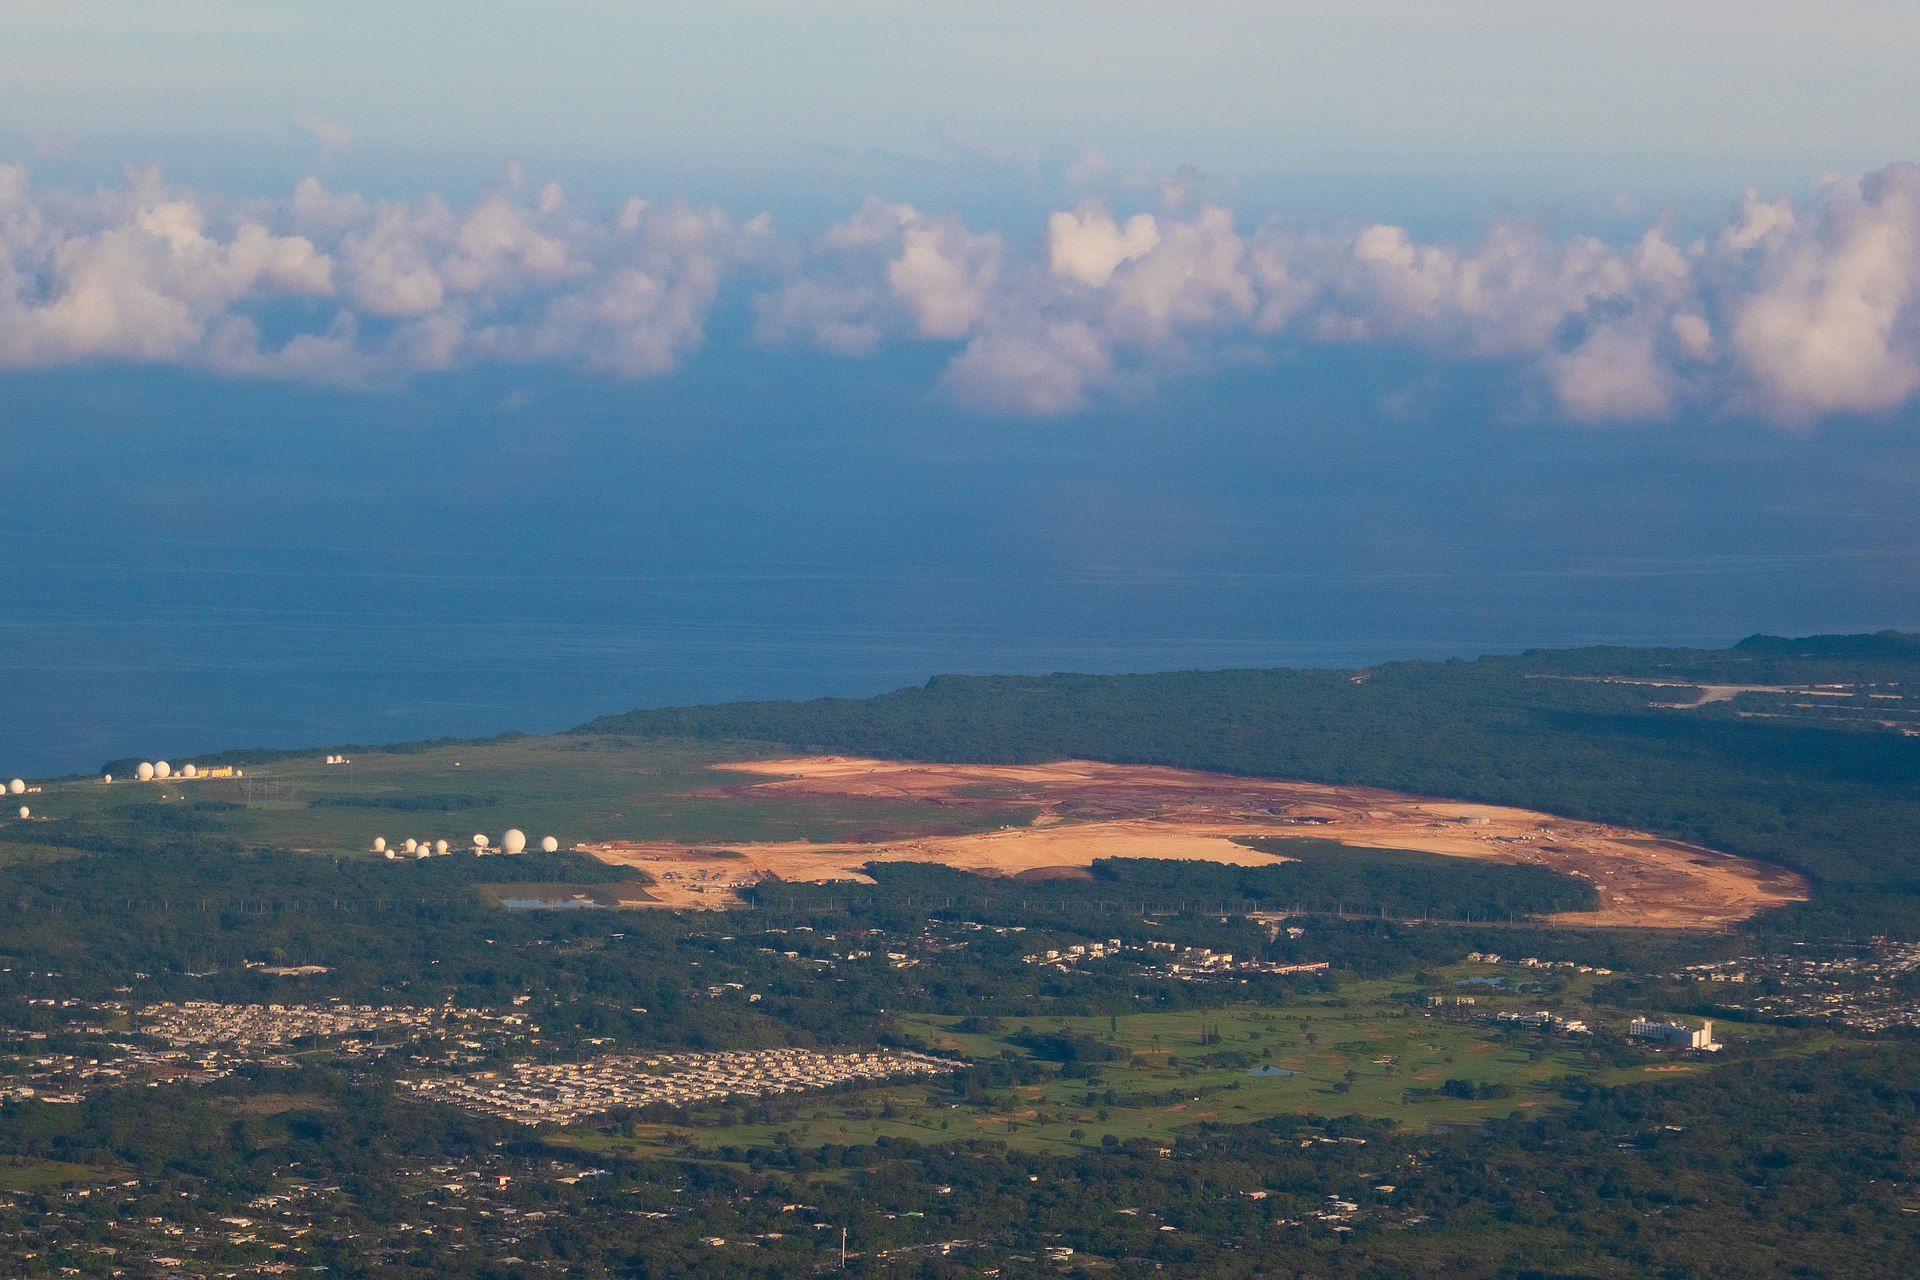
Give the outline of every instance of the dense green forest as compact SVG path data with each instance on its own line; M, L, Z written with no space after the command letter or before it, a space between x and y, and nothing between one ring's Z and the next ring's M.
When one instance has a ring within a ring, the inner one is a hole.
M1600 681L1599 676L1736 683L1899 683L1920 696L1920 637L1891 633L1870 637L1757 638L1723 651L1598 649L1535 652L1467 661L1393 663L1360 671L1275 669L1124 676L948 677L873 698L737 704L632 713L595 720L581 731L712 740L739 739L890 757L1019 763L1065 757L1183 766L1240 774L1379 786L1447 797L1511 804L1636 827L1795 867L1814 880L1814 901L1761 919L1754 927L1801 936L1920 935L1920 737L1814 722L1652 706L1648 687Z
M1556 912L1592 910L1598 896L1590 884L1544 868L1486 863L1397 850L1351 848L1328 841L1255 839L1246 843L1284 853L1291 861L1262 867L1132 858L1096 861L1083 878L1026 879L976 876L929 864L895 863L872 866L875 887L766 881L752 892L757 905L768 910L831 910L838 906L860 914L900 911L995 920L1058 915L1088 929L1099 919L1155 913L1231 914L1272 912L1498 924Z

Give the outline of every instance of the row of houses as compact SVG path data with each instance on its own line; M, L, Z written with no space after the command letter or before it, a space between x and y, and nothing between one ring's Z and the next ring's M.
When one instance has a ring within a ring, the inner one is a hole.
M754 1098L853 1083L944 1074L958 1069L960 1063L911 1051L875 1050L830 1052L785 1048L753 1051L604 1056L580 1062L542 1064L522 1061L502 1071L483 1071L461 1076L419 1079L403 1082L415 1095L525 1124L568 1124L615 1109L662 1104L684 1106L741 1097Z

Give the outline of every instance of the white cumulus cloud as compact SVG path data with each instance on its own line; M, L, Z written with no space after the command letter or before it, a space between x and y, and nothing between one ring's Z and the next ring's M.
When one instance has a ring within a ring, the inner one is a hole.
M384 201L330 190L308 178L286 199L237 198L173 188L152 171L133 171L121 186L94 190L37 189L21 166L0 166L0 365L41 366L96 359L175 363L239 376L287 378L352 385L390 382L411 373L489 361L549 361L629 379L669 372L704 341L706 320L729 271L762 251L769 231L761 220L737 224L726 213L675 202L628 201L608 220L576 213L559 187L550 184L528 196L512 181L460 207L434 195Z
M1185 188L1149 209L1124 210L1087 198L1042 219L1034 239L874 196L824 230L783 238L766 219L637 195L599 213L519 170L471 199L374 197L305 180L285 197L240 196L183 189L144 169L101 188L38 185L24 166L0 164L0 367L38 367L94 360L169 363L229 375L372 386L488 362L536 362L630 380L665 375L700 351L729 290L750 310L754 338L862 359L910 343L944 353L943 393L979 411L1037 418L1072 414L1311 343L1384 344L1425 353L1436 369L1464 360L1507 368L1520 402L1572 423L1642 422L1744 414L1795 426L1831 415L1894 413L1920 398L1920 168L1897 164L1853 180L1830 180L1805 200L1740 194L1715 228L1682 238L1663 217L1624 239L1562 234L1509 218L1464 241L1424 239L1393 223L1315 227L1254 219Z
M1152 250L1160 239L1157 222L1151 213L1137 213L1121 225L1097 202L1085 202L1074 210L1054 212L1048 219L1048 248L1051 271L1097 288L1106 284L1120 265Z

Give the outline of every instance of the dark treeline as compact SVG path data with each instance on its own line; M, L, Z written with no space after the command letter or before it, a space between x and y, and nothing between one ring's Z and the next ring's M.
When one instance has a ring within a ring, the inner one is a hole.
M610 716L581 727L583 732L778 743L784 746L932 760L1022 762L1068 757L1192 767L1236 774L1382 786L1410 792L1538 808L1579 818L1623 824L1798 868L1816 883L1811 904L1774 913L1756 927L1809 936L1920 933L1920 739L1899 734L1652 708L1654 690L1592 679L1607 674L1733 682L1900 680L1920 689L1920 640L1893 635L1787 641L1758 638L1726 651L1584 649L1437 663L1394 663L1360 672L1279 669L1132 676L950 677L870 699L735 704Z
M1246 842L1294 860L1263 867L1131 858L1096 861L1084 878L1009 878L973 876L932 864L880 864L872 868L876 885L765 882L754 892L756 903L770 910L844 909L872 916L909 897L913 910L936 906L945 913L973 911L1003 922L1066 909L1087 918L1148 912L1197 913L1293 912L1469 922L1506 922L1563 911L1592 909L1598 897L1590 884L1543 868L1485 863L1403 851L1353 848L1327 841L1289 839Z
M1275 936L1245 920L1244 911L1291 912L1296 904L1287 894L1253 899L1240 894L1240 872L1254 881L1285 875L1295 867L1245 868L1127 858L1096 863L1089 879L1019 879L978 876L931 864L895 863L873 865L873 885L765 882L754 890L755 920L767 927L866 928L894 934L916 930L928 919L1023 927L1035 935L1024 943L975 942L975 950L1034 951L1049 932L1064 938L1119 938L1126 942L1171 941L1286 962L1328 961L1344 969L1377 976L1456 961L1469 950L1508 952L1620 969L1652 965L1675 967L1731 955L1735 940L1722 935L1620 930L1559 929L1541 922L1506 928L1504 910L1478 925L1411 923L1362 905L1368 898L1345 899L1348 915L1310 913L1297 919L1301 937ZM1071 977L1062 975L1041 988L1055 999L1073 990ZM1340 850L1360 856L1359 879L1366 880L1368 851ZM1403 863L1393 854L1396 873L1413 874L1418 863ZM994 998L1019 1002L1025 994L1011 990ZM1551 895L1559 876L1538 888ZM1489 873L1522 870L1484 865Z
M115 836L78 855L0 865L0 1018L18 1019L22 1000L50 990L87 999L279 1001L323 998L504 1007L527 995L558 1044L595 1035L694 1048L794 1043L873 1043L888 1027L869 1007L839 1001L832 992L782 986L783 970L750 948L722 946L713 936L712 920L645 911L510 911L493 903L481 887L505 883L597 885L629 874L573 854L390 861L223 849L215 839ZM755 980L771 993L764 1008L710 1000L689 979L704 964L710 982ZM261 966L323 966L327 972L297 979L268 974ZM65 829L63 843L87 838Z
M838 965L830 979L786 960L783 950L834 957L878 929L911 939L929 917L875 889L871 908L851 918L843 905L726 916L641 910L507 910L492 900L502 884L594 886L632 874L574 854L388 861L240 850L202 836L117 834L97 840L89 853L0 864L0 1021L20 1022L26 999L54 990L84 999L283 1001L323 998L504 1008L525 995L556 1048L602 1035L637 1044L691 1047L895 1043L900 1038L885 1009L970 1010L989 1003L1008 1011L1070 1014L1216 1003L1247 994L1160 979L1059 975L1038 985L1016 939L989 937L935 965L897 971L881 957ZM1153 935L1213 942L1251 954L1263 936L1246 923L1200 919L1157 926ZM1351 953L1390 966L1408 954L1401 943L1355 937ZM264 967L312 965L328 971L298 978L270 974ZM799 925L817 929L819 935L761 933ZM1146 930L1135 917L1116 926L1132 937ZM90 838L71 825L59 832L63 843Z

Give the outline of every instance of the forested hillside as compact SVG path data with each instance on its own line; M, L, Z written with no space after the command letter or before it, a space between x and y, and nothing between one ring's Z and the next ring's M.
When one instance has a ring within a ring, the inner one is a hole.
M1920 735L1820 718L1778 695L1744 694L1694 710L1655 705L1685 690L1605 681L1607 676L1701 684L1845 685L1822 697L1904 709L1906 697L1920 696L1920 637L1884 632L1878 636L1751 639L1725 651L1597 649L1534 652L1468 661L1393 663L1361 671L1274 669L1117 676L947 677L870 699L730 704L603 717L581 731L699 739L738 739L897 758L1013 762L1072 757L1387 787L1448 797L1518 805L1637 827L1796 867L1814 879L1814 901L1756 922L1758 928L1824 935L1890 931L1920 935Z

